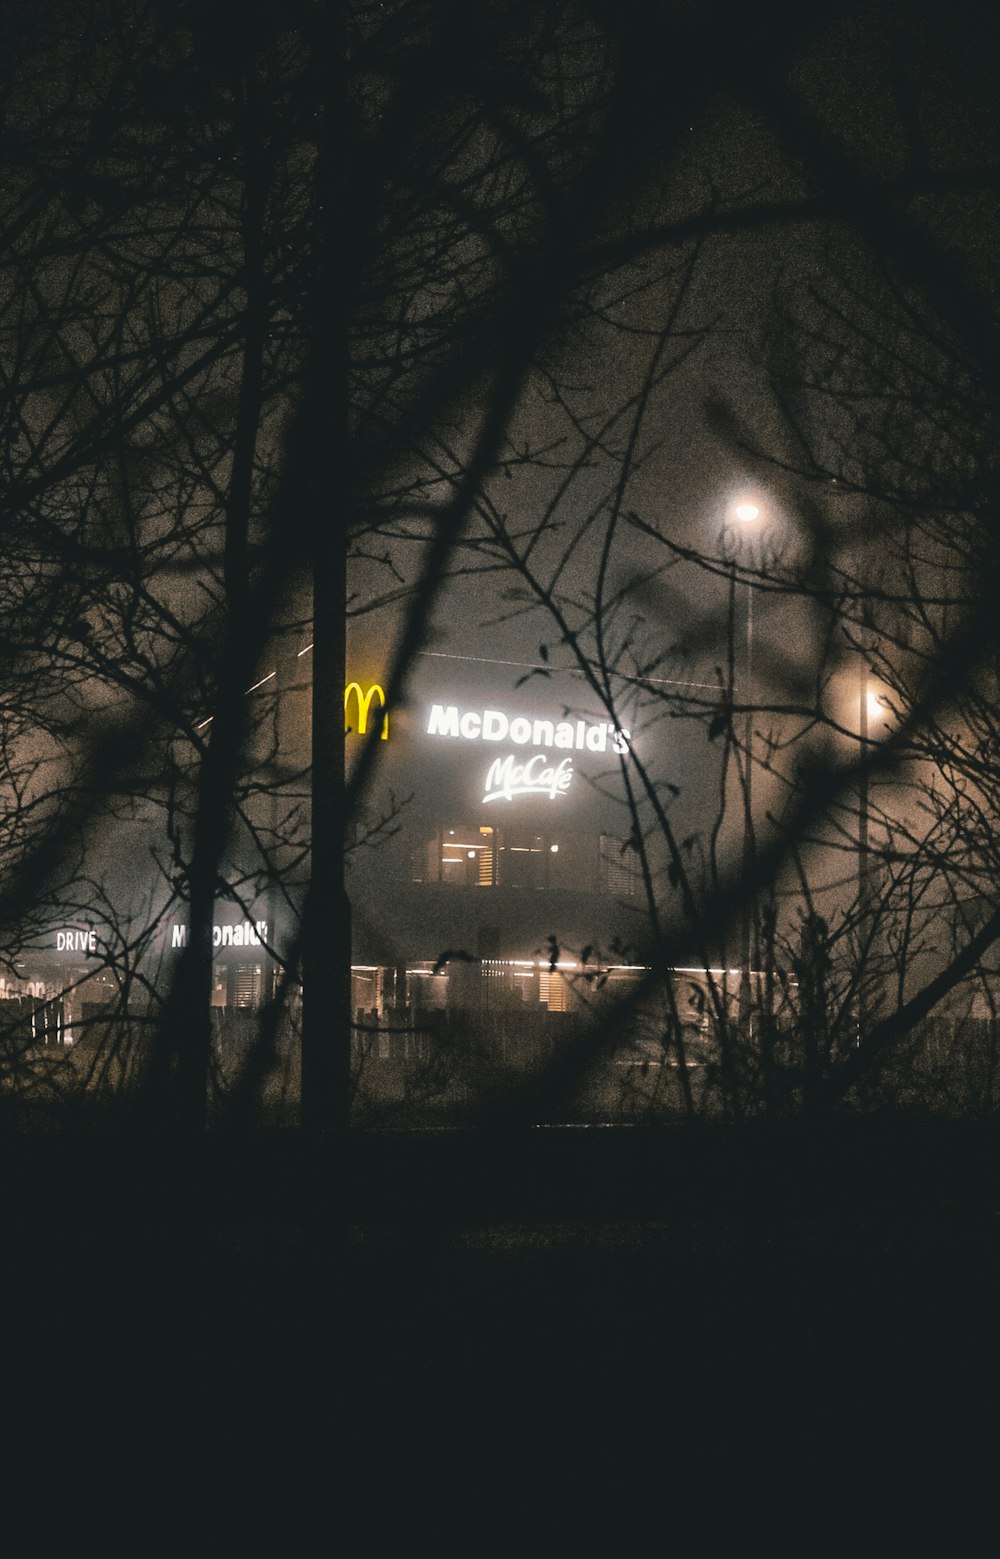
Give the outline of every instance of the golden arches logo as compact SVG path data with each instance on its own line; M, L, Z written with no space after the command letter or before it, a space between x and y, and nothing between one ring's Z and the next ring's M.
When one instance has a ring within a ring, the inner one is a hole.
M385 692L379 684L372 684L364 691L358 682L353 681L345 687L344 698L345 729L351 729L347 724L348 705L352 694L357 698L357 734L362 735L366 734L368 728L369 714L373 698L377 695L380 706L384 709L386 705ZM389 732L389 717L387 712L382 718L381 740L387 740Z

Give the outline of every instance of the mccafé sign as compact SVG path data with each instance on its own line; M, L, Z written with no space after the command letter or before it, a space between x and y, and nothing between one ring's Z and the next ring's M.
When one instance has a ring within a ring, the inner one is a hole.
M488 771L486 782L486 793L483 797L484 803L500 800L509 800L519 795L542 795L554 799L567 791L573 776L572 760L564 757L557 765L551 763L546 754L537 754L526 763L518 763L513 753L505 757L495 759Z
M490 708L460 711L458 706L432 705L426 734L474 742L509 742L515 745L547 749L525 760L518 752L496 757L487 771L483 804L523 796L541 796L553 800L567 794L574 772L571 757L552 758L551 749L624 755L628 752L630 732L607 720L571 719L553 720L509 715L504 711Z
M385 692L379 684L373 683L364 688L356 681L352 681L345 687L344 698L345 730L354 730L360 735L366 735L373 700L377 699L379 707L384 709L386 704ZM387 713L382 718L381 740L387 740L389 732L389 717ZM349 707L353 698L356 704L356 722L352 725L349 720Z

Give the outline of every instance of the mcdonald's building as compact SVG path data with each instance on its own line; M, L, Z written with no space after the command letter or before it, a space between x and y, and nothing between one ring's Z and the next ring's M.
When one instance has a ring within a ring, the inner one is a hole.
M620 967L642 966L645 923L643 881L626 843L632 828L621 778L640 740L621 710L611 716L577 673L479 654L429 651L416 655L400 708L387 704L384 661L375 653L355 654L342 696L347 772L364 742L375 742L375 763L354 825L346 872L352 913L354 1009L360 1020L410 1017L429 1008L513 1014L565 1011L569 1000L565 972L576 968L582 948L617 949ZM0 1001L21 1003L34 1024L44 1020L63 1041L79 1021L114 998L115 927L84 916L48 931L0 985ZM276 967L268 949L287 945L307 877L307 832L293 840L287 855L300 863L297 877L215 906L213 1006L226 1021L257 1010L274 987ZM249 693L273 704L274 721L262 719L264 733L277 730L287 770L300 780L308 764L312 690L308 646L295 649ZM168 981L189 933L181 900L156 911L148 945L154 980ZM150 893L122 871L121 925L128 923L127 892ZM268 829L274 791L262 786L258 826ZM72 990L69 1005L53 1006Z
M575 967L581 949L619 947L621 970L642 964L645 927L643 882L633 853L625 847L632 828L622 776L637 739L622 717L612 719L578 673L483 656L426 652L415 659L402 708L386 708L384 686L376 677L354 676L345 689L344 710L348 771L361 740L379 730L374 776L355 828L357 843L349 853L348 880L352 910L355 1008L360 1018L379 1019L424 1005L490 1006L493 1011L563 1010L569 998L560 970Z

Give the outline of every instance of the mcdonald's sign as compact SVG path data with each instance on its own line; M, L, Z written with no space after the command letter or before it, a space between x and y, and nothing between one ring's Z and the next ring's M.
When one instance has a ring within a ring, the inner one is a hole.
M365 691L358 682L353 681L345 687L344 698L345 730L355 729L359 735L364 735L367 731L370 710L373 698L377 696L379 705L384 708L386 704L385 694L381 686L376 683L370 684ZM356 696L357 710L357 726L351 727L348 723L348 708L352 694ZM381 740L387 740L389 732L389 717L387 712L382 719Z

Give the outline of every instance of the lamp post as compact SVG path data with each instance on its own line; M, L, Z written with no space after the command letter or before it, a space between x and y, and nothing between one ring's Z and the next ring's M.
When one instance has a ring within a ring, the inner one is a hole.
M859 922L863 931L867 908L869 798L867 765L869 733L869 704L868 671L866 663L862 658L859 676L859 721L860 761L858 799L858 894Z
M858 892L859 922L863 926L871 911L872 903L870 864L870 768L873 748L885 729L886 701L871 685L872 669L865 658L861 661L858 680ZM881 726L873 732L872 721L881 721Z
M751 981L753 912L751 885L753 880L755 863L755 845L752 790L753 782L753 587L749 576L746 582L746 603L744 657L744 689L746 706L744 721L745 773L744 786L744 822L741 878L741 1020L749 1032L752 1021ZM752 525L760 518L760 508L752 502L742 500L733 507L733 517L743 525Z
M858 696L859 756L858 796L858 926L859 948L866 962L871 956L877 939L875 922L870 860L870 768L873 746L872 721L882 720L881 731L885 729L885 703L870 683L871 671L867 659L863 657L859 672ZM863 1036L865 1024L872 1016L872 992L870 983L867 992L859 993L859 1041ZM878 742L880 730L877 726L873 740Z

